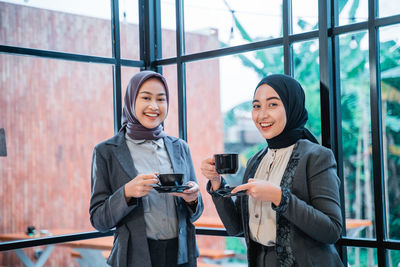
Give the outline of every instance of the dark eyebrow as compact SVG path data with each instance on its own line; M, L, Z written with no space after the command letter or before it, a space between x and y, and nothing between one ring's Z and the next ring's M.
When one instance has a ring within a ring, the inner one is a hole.
M270 97L266 99L266 101L273 100L281 100L279 97L273 96L274 97ZM254 104L256 102L261 102L259 100L255 99L251 102Z
M278 97L274 96L272 97L270 97L265 100L267 101L276 99L274 100L282 100Z
M143 94L153 95L151 92L145 91L141 91L139 94L145 93ZM167 94L165 93L161 93L156 95L160 96L164 96Z

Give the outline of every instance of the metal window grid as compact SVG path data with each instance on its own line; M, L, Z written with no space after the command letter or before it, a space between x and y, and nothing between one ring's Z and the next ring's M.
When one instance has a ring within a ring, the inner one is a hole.
M373 169L375 218L376 222L376 239L364 239L343 237L336 243L344 261L347 262L346 247L377 248L378 266L388 266L387 249L400 250L400 241L388 239L386 235L385 208L383 172L381 96L380 79L379 42L379 27L393 25L400 25L400 15L378 18L378 0L368 0L368 20L348 25L338 26L338 5L336 0L318 0L318 19L319 29L297 34L292 34L292 15L291 0L283 0L283 36L277 38L190 54L185 54L184 0L176 0L176 57L168 58L163 58L161 52L161 0L139 0L139 18L140 60L122 59L120 51L119 0L111 0L111 26L112 57L102 57L12 46L0 45L0 53L65 60L88 63L86 62L113 65L114 131L117 132L121 125L121 66L136 67L143 69L150 69L161 72L164 65L176 65L177 69L178 93L179 134L182 139L187 140L186 103L186 77L185 63L224 56L232 55L274 47L283 47L284 65L284 74L293 75L293 56L292 45L297 42L318 39L319 44L322 144L332 149L338 163L338 174L342 182L341 191L342 211L344 216L343 162L341 132L340 90L339 73L339 52L338 37L343 34L364 30L368 32L369 40L370 89ZM106 233L94 232L89 232L52 237L45 237L32 240L25 240L0 243L0 251L108 236L114 234L112 230ZM197 228L195 233L203 235L228 236L226 231L206 228Z

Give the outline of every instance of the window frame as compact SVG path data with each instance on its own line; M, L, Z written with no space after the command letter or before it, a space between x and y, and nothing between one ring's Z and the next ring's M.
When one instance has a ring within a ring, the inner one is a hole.
M292 43L318 39L319 46L320 92L322 145L332 149L336 158L338 175L341 181L340 193L342 206L343 224L345 226L345 208L342 139L341 134L340 82L339 35L363 30L367 30L369 37L370 97L371 111L372 147L375 219L376 238L371 239L351 238L344 235L336 244L344 262L347 262L347 247L356 247L373 248L377 250L378 266L389 266L388 257L388 250L400 250L400 241L388 239L386 233L384 173L383 172L382 124L379 48L379 28L383 26L400 25L400 14L387 17L378 17L378 0L368 0L368 20L352 24L338 26L338 1L332 0L318 0L318 30L310 31L296 34L292 34L292 13L291 0L283 0L282 5L283 13L283 36L271 39L208 51L189 54L185 54L184 5L184 0L175 0L176 18L176 57L168 58L162 58L161 27L161 0L138 0L139 16L140 60L121 59L120 43L119 10L119 0L111 0L111 27L112 57L101 57L12 46L0 45L0 53L91 63L113 65L113 75L114 133L118 132L121 125L122 102L121 91L121 66L138 67L142 69L149 69L162 73L162 66L177 65L179 137L187 141L186 73L186 63L274 47L283 47L284 73L288 75L293 75L293 54ZM0 251L45 245L108 236L114 234L114 229L105 233L95 231L66 235L0 243ZM227 232L222 229L197 228L195 233L203 235L227 236Z

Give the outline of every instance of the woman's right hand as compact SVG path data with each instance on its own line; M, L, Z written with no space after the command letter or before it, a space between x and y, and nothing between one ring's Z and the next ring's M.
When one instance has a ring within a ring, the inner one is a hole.
M133 197L138 198L146 195L153 189L153 185L157 184L159 181L156 175L154 174L140 174L133 179L124 186L124 190L125 196L127 199L131 197Z
M217 172L215 166L215 162L214 157L210 157L212 158L208 158L202 161L201 166L201 171L204 176L211 181L211 183L213 191L218 190L221 184L221 177Z

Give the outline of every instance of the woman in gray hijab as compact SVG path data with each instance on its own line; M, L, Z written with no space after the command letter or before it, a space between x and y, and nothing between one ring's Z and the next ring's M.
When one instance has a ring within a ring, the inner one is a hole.
M122 119L122 126L118 134L96 146L93 153L91 180L90 220L93 226L100 231L107 231L115 227L114 245L107 262L112 266L166 266L196 266L196 259L199 255L195 240L195 229L193 222L199 218L203 210L203 204L196 178L188 145L183 140L167 135L163 130L162 124L167 116L169 99L169 93L166 81L162 75L151 71L142 71L132 77L126 91ZM157 189L158 175L164 173L183 173L183 184L187 187Z

